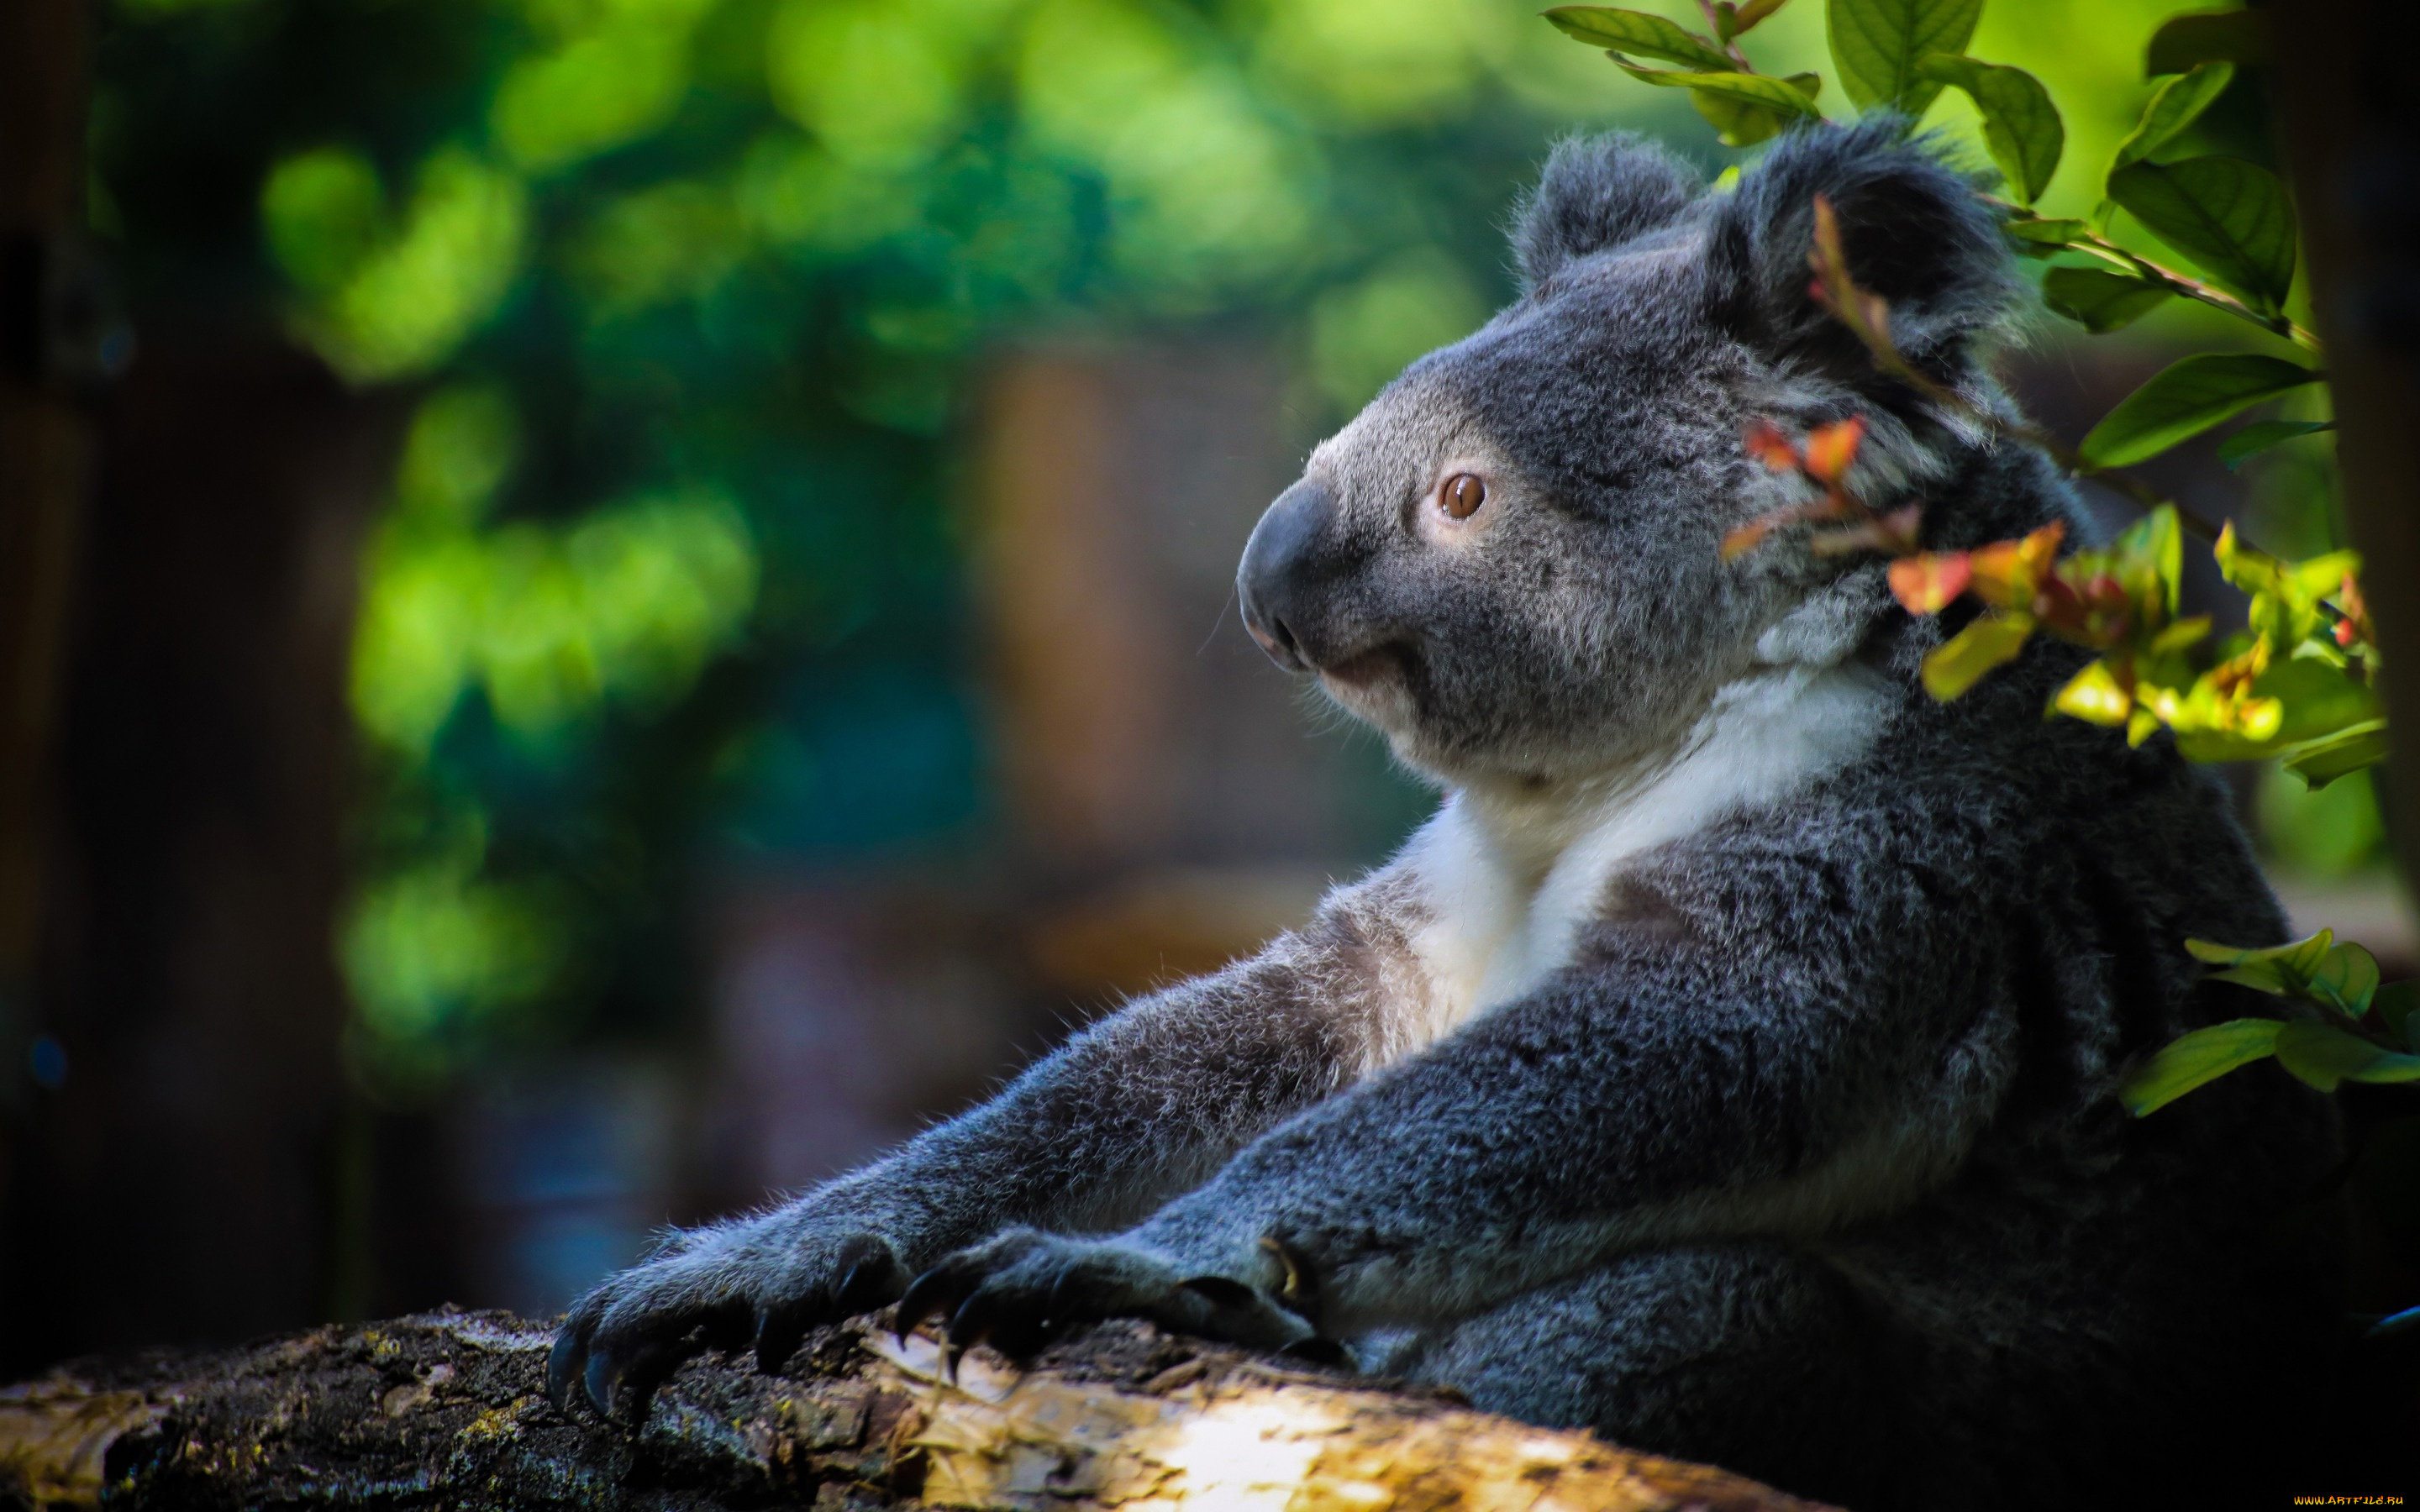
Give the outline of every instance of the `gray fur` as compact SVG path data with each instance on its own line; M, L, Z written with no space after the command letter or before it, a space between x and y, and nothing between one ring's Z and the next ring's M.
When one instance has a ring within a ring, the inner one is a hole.
M749 1339L775 1365L806 1324L897 1298L1014 1351L1082 1317L1129 1313L1266 1348L1342 1342L1364 1367L1461 1387L1481 1406L1732 1467L1863 1508L2079 1505L2156 1483L2167 1496L2235 1412L2317 1350L2329 1252L2263 1237L2334 1160L2338 1134L2327 1100L2260 1066L2136 1122L2112 1095L2125 1066L2184 1028L2257 1010L2197 980L2185 936L2273 944L2286 927L2217 789L2169 748L2040 713L2078 656L2045 641L1953 705L1933 704L1915 674L1943 627L1893 608L1869 564L1822 563L1786 539L1727 567L1722 534L1792 495L1740 452L1745 424L1869 416L1858 485L1877 507L1921 496L1931 541L1970 545L2076 515L2066 485L2040 457L1972 433L1876 374L1805 299L1807 203L1830 196L1860 274L1894 300L1894 330L1944 380L2001 405L1982 367L2012 276L1971 186L1884 124L1792 135L1730 196L1701 195L1662 154L1623 139L1558 147L1516 239L1530 288L1478 334L1422 360L1328 444L1255 533L1241 585L1255 636L1372 723L1453 796L1421 841L1252 961L1132 1004L1043 1060L991 1103L781 1210L689 1234L576 1305L557 1345L558 1385L584 1371L599 1397L705 1342ZM1847 756L1727 749L1740 729L1812 732ZM1484 477L1489 501L1466 523L1433 513L1450 471ZM1477 921L1506 888L1522 932L1487 935ZM1487 940L1481 986L1454 975L1464 937Z

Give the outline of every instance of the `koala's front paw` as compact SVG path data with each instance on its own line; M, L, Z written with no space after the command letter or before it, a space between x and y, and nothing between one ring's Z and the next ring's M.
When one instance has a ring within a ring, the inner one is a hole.
M753 1342L760 1369L777 1371L814 1326L877 1308L902 1294L907 1272L892 1242L854 1227L776 1214L678 1236L658 1257L609 1278L573 1304L559 1330L549 1362L548 1391L559 1407L566 1403L576 1380L600 1414L612 1416L617 1387L638 1413L654 1388L689 1356L703 1348L737 1349Z
M977 1342L987 1341L1010 1358L1029 1358L1057 1335L1075 1325L1112 1317L1142 1318L1171 1331L1232 1342L1259 1350L1321 1353L1312 1325L1245 1282L1216 1273L1187 1276L1153 1250L1117 1240L1082 1240L1018 1228L948 1257L915 1281L900 1303L895 1326L902 1336L929 1318L944 1316L950 1362Z

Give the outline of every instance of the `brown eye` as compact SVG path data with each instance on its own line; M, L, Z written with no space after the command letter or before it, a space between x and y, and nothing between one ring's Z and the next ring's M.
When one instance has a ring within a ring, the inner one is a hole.
M1484 485L1476 475L1462 472L1448 480L1440 492L1440 503L1447 516L1456 519L1466 519L1474 514L1485 501L1486 494Z

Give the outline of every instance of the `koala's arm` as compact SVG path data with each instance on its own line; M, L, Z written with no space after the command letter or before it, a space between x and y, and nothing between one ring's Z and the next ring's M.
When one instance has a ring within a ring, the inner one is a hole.
M725 1347L754 1340L761 1358L777 1366L809 1326L891 1302L918 1270L1011 1224L1077 1230L1118 1228L1198 1182L1262 1132L1356 1080L1384 1054L1379 1042L1401 1014L1402 974L1386 969L1390 958L1406 954L1398 876L1386 872L1330 896L1309 927L1278 939L1258 957L1135 1002L1075 1037L979 1108L928 1130L892 1154L770 1211L678 1234L651 1260L611 1278L574 1305L560 1333L550 1374L558 1397L579 1378L604 1409L619 1378L662 1368L687 1351L693 1330Z
M1903 830L1887 813L1814 851L1789 826L1748 832L1619 882L1571 967L1434 1046L1272 1130L1202 1184L1125 1233L1099 1242L1013 1234L948 1262L902 1311L952 1313L954 1335L1016 1338L1036 1305L1063 1319L1075 1301L1265 1346L1295 1341L1287 1310L1332 1335L1466 1314L1631 1248L1732 1232L1813 1232L1904 1205L1948 1180L1997 1103L2014 1068L2013 1017L1993 996L2021 921L1993 915L1991 841Z

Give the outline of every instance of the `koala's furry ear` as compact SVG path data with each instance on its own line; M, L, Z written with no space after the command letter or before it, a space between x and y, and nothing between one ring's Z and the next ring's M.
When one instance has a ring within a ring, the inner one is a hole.
M1703 183L1694 169L1657 144L1634 132L1616 131L1595 136L1568 136L1554 145L1537 185L1519 207L1512 240L1526 288L1533 288L1569 261L1619 244L1677 220L1702 191Z
M1947 372L1964 360L1976 336L2001 323L2011 310L2019 284L1996 218L1970 178L1955 171L1921 141L1909 141L1900 119L1884 115L1851 125L1806 127L1786 135L1710 215L1709 265L1720 317L1767 350L1860 374L1872 372L1870 355L1810 294L1815 196L1823 194L1833 207L1851 274L1859 285L1889 301L1889 331L1901 352L1921 365Z

